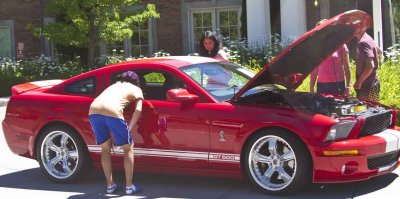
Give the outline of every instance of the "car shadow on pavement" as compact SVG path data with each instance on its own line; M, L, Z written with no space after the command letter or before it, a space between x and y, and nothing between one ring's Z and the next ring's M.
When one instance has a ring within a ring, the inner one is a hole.
M135 183L138 183L144 190L134 196L137 198L216 198L220 199L231 198L265 198L266 194L253 186L252 184L245 180L191 176L141 173L137 173L134 177ZM0 176L0 187L33 190L54 191L67 193L69 199L84 198L117 198L125 196L123 183L124 179L123 172L116 172L114 176L115 180L121 189L114 194L105 194L105 180L102 172L98 170L91 171L84 177L72 183L60 183L52 182L44 176L39 168L33 168ZM395 181L399 176L395 173L391 173L386 175L377 177L366 181L349 183L331 184L313 184L303 191L294 195L278 196L268 195L268 198L333 198L351 198L371 193L386 187Z

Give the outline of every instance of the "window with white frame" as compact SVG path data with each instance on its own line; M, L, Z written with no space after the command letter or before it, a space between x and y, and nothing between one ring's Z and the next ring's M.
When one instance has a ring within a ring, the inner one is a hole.
M145 21L140 23L136 23L132 28L133 32L132 38L128 38L123 41L112 44L107 45L107 54L122 54L126 57L134 57L149 56L151 53L151 48L150 43L151 45L150 19L149 21Z
M149 48L149 26L147 21L141 23L137 23L134 27L134 33L132 37L131 38L131 43L132 55L136 57L143 56L148 56L150 53Z
M209 11L196 11L198 12L193 12L192 16L193 24L193 34L195 50L197 53L199 50L199 41L202 34L206 31L213 31L214 29L215 24L213 24L213 13Z
M225 38L229 37L232 40L236 40L240 38L240 7L233 8L219 8L205 9L193 10L191 11L189 23L190 23L190 52L198 52L200 38L203 33L208 30L215 32Z
M239 18L239 12L234 10L227 10L225 11L219 11L218 13L220 29L220 34L225 37L229 37L232 40L238 40L240 36L239 33L240 29L239 24L240 19Z
M15 57L14 34L13 36L14 31L13 21L9 20L3 20L5 21L0 21L0 57L6 57L10 58Z

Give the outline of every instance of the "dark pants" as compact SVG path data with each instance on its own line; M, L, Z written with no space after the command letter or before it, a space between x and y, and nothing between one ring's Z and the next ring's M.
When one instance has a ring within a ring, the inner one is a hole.
M317 82L317 92L320 93L326 93L340 95L344 95L345 93L345 82L343 81L339 82L327 82L321 83L323 82Z
M364 86L360 88L362 89L356 90L357 98L364 99L370 101L380 102L379 101L380 89L380 85L379 81L377 81L370 87L366 87Z

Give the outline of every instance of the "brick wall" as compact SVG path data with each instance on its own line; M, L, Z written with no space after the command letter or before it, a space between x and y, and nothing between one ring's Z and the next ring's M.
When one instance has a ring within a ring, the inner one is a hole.
M24 56L28 57L40 55L42 51L41 39L33 36L31 32L27 28L28 24L31 24L35 26L40 26L41 24L40 0L0 0L0 20L14 20L15 48L17 48L17 43L24 43ZM151 3L155 4L161 17L156 20L157 40L157 46L156 51L160 50L164 50L172 55L183 55L183 42L185 39L182 35L181 0L143 0L142 3ZM205 1L209 1L207 0L185 0L186 2ZM46 0L43 1L45 5Z
M41 55L41 39L33 36L31 32L27 29L28 23L36 26L40 26L41 22L40 9L40 0L0 0L0 20L13 20L14 24L15 48L17 48L17 43L24 43L24 56L28 57L32 56Z
M164 0L160 1L154 0L147 1L148 2L155 4L157 8L158 13L160 13L160 17L157 21L157 41L158 45L156 51L160 50L164 50L172 55L182 55L182 40L183 42L182 33L181 6L181 0Z

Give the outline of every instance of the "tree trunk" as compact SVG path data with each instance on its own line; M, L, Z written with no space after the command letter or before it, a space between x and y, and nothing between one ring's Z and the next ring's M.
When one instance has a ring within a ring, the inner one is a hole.
M89 69L93 69L95 66L95 61L94 63L95 57L95 47L91 45L89 45L87 51L88 55L87 56L87 66Z
M91 13L89 17L90 25L89 35L88 42L88 48L87 67L93 69L95 66L95 49L97 46L97 41L96 28L94 23L95 19L95 17L93 13Z

